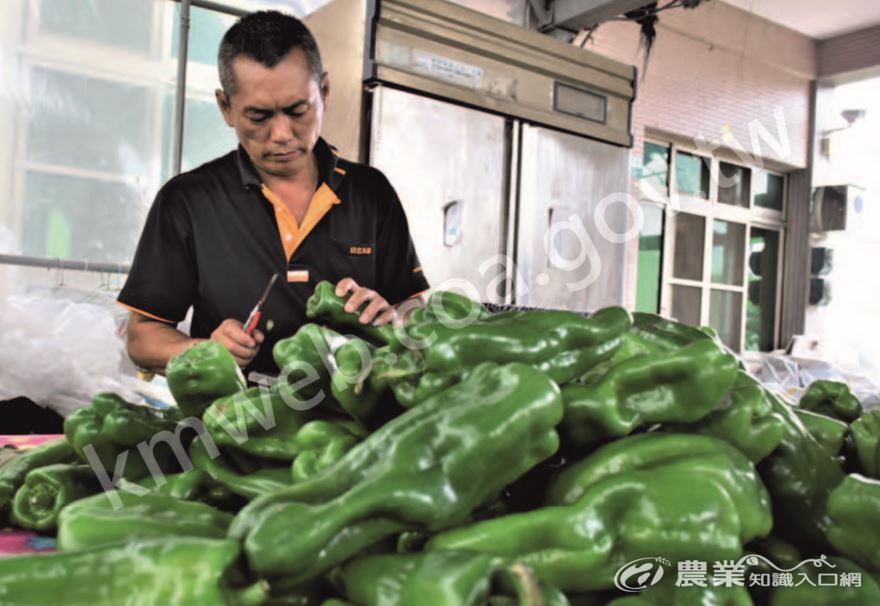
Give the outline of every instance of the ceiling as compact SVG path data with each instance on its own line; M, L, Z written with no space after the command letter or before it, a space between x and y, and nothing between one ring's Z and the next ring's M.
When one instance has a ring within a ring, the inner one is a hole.
M727 3L779 24L817 39L822 39L880 24L880 0L846 0L835 2L827 0L723 0Z

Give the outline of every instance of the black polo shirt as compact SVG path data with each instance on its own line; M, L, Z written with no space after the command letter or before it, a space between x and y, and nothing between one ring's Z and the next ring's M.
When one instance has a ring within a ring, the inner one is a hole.
M281 202L261 181L243 147L170 180L158 193L147 218L129 275L117 301L135 312L176 326L193 306L191 337L206 338L227 317L244 321L264 289L272 273L281 273L263 308L259 327L267 336L249 370L278 372L270 352L277 341L293 334L306 321L306 302L318 281L351 277L359 284L376 290L393 305L429 288L412 243L404 210L392 186L378 169L344 160L321 138L313 149L319 166L319 186L300 225ZM267 332L267 321L274 323Z

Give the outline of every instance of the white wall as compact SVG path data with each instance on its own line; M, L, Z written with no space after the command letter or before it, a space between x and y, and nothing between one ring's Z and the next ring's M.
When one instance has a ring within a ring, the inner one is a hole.
M808 306L805 333L818 338L830 361L846 366L858 367L876 376L880 371L880 136L880 78L840 86L820 93L817 106L817 138L814 186L848 184L860 187L854 194L862 197L861 212L849 215L847 230L811 237L811 246L827 246L834 250L834 268L827 278L832 287L832 300L828 306ZM866 116L849 128L831 133L826 132L846 125L840 114L844 109L864 109ZM830 140L830 154L823 157L821 141L823 137Z

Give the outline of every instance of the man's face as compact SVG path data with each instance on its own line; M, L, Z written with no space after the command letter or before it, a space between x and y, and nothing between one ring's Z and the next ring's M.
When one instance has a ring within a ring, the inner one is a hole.
M329 89L326 72L318 83L312 78L304 52L295 48L280 63L270 69L245 56L236 57L232 64L235 81L235 92L228 96L219 89L216 94L218 103L227 124L234 128L240 142L259 172L278 177L288 177L308 168L312 151L320 134L326 97Z

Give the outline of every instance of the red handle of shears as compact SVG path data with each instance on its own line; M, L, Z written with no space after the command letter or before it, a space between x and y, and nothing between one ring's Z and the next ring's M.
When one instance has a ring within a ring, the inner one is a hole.
M244 332L249 335L252 335L258 324L262 312L258 309L254 309L248 318L244 327Z

